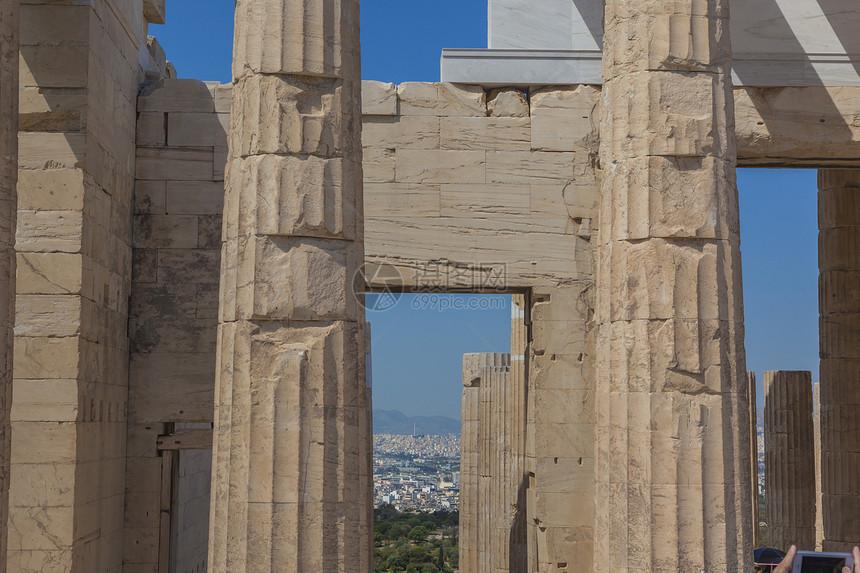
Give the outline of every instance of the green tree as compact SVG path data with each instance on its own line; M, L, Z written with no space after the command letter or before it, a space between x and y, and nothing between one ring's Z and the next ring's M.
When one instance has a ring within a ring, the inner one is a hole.
M428 535L427 529L423 526L420 525L412 528L408 535L408 539L414 542L421 542L425 541Z

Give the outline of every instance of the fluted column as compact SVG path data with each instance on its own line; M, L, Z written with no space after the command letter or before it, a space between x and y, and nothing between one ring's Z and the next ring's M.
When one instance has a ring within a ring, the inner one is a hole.
M822 493L821 466L821 416L820 383L813 384L813 418L815 454L815 481L816 495L815 499L816 509L816 550L822 550L822 543L824 535L823 528Z
M478 477L476 506L477 514L477 532L472 538L477 555L477 571L481 573L511 572L509 546L514 524L514 504L517 489L511 474L511 426L508 413L511 393L511 356L507 354L482 353L464 355L463 370L464 384L473 388L478 386L478 441L479 447L477 463Z
M860 539L860 170L821 170L819 174L819 263L821 436L822 503L824 536L823 547L824 551L849 551Z
M9 481L11 446L10 419L12 388L13 331L15 310L15 291L16 259L14 247L15 240L17 198L18 157L19 45L19 0L0 0L0 572L5 571L7 562L7 525L9 513Z
M364 255L361 180L359 23L358 0L238 0L236 7L233 72L234 80L224 213L209 568L216 572L370 572L372 543L367 518L370 491L362 488L369 421L366 416L364 313L351 283Z
M478 564L478 472L480 421L479 411L480 405L480 377L473 374L471 360L464 356L462 407L461 412L460 462L460 500L459 523L459 569L461 573L481 573Z
M815 532L815 480L813 404L811 373L802 371L767 371L764 376L765 405L764 416L766 521L768 525L768 546L786 551L794 543L800 550L814 550L816 545Z
M751 371L747 373L747 381L749 404L749 416L750 438L749 454L750 458L751 505L752 511L753 541L754 547L760 547L759 508L758 463L757 424L756 372Z
M748 571L751 567L752 547L748 421L739 230L734 147L728 0L607 0L605 15L603 109L600 156L602 187L598 246L596 319L598 324L596 502L594 556L595 571Z
M509 569L507 573L528 573L527 510L527 502L528 474L526 466L527 385L526 380L525 354L527 350L528 338L524 315L526 302L523 295L513 294L511 302L511 355L510 378L510 405L509 409L511 445L510 446L511 458L509 495L513 496L507 502L511 509L512 524L508 542L509 546Z

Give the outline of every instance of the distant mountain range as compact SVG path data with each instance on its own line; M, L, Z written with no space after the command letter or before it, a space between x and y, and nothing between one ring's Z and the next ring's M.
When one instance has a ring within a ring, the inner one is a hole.
M397 410L385 410L373 409L373 432L379 434L411 435L414 429L416 434L428 434L432 435L451 434L459 434L461 429L461 421L443 416L418 416L410 417Z
M461 429L461 421L443 416L418 416L410 417L397 410L387 410L373 409L373 432L379 434L412 435L414 425L416 434L440 435L445 434L459 434ZM763 408L757 408L757 425L763 428Z

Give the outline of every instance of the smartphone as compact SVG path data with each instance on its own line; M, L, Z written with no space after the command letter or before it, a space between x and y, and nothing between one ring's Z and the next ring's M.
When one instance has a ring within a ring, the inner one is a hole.
M849 553L798 551L794 560L792 573L842 573L843 567L849 567L853 572L854 562L853 555Z

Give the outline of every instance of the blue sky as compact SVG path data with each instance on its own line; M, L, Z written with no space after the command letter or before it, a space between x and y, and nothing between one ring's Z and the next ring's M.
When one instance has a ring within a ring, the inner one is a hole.
M746 327L747 368L758 372L760 386L764 369L811 370L815 381L818 377L817 236L816 173L809 170L739 170ZM413 306L432 307L434 302L405 297L392 309L385 312L368 312L373 334L374 405L378 408L400 410L409 415L444 415L459 418L461 383L461 355L466 352L509 352L510 322L509 296L483 306L496 306L494 310L440 310L440 301L436 299L435 309L416 310ZM394 0L362 0L362 61L364 78L396 82L439 80L439 61L442 48L486 48L487 22L487 0L437 0L433 2ZM170 0L167 4L167 25L150 27L150 34L157 36L181 77L230 82L233 0ZM759 387L758 396L760 404L764 393Z

